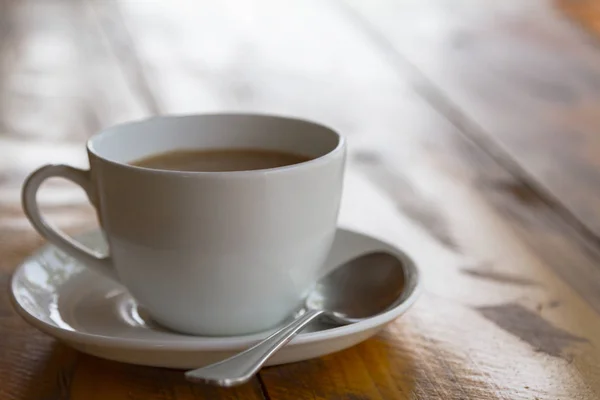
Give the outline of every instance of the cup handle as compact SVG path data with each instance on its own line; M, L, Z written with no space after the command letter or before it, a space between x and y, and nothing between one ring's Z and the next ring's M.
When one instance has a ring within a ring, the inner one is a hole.
M50 177L60 177L71 181L82 187L89 199L93 199L89 171L77 169L66 165L46 165L32 173L25 181L22 191L22 203L24 211L30 222L39 233L58 248L104 276L118 282L117 275L110 257L104 257L100 254L84 246L53 227L44 219L39 210L37 199L37 193L41 184Z

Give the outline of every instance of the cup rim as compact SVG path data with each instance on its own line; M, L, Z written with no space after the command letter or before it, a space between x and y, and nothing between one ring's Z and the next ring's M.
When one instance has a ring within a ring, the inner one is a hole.
M344 137L331 127L315 121L303 118L278 114L261 113L227 112L216 112L212 113L200 113L160 115L126 122L110 126L98 132L88 139L86 143L86 149L90 154L108 164L141 172L161 175L184 176L208 176L213 177L220 176L233 177L251 175L261 175L287 172L291 170L295 170L316 167L327 162L345 149L346 141ZM228 171L182 171L148 168L112 160L99 153L94 147L94 142L100 137L107 135L114 135L116 132L111 132L114 127L125 127L138 124L156 119L174 119L194 117L212 117L248 117L271 118L283 120L300 122L311 125L326 130L335 135L337 139L337 143L335 147L326 153L312 159L295 164L278 167L252 170Z

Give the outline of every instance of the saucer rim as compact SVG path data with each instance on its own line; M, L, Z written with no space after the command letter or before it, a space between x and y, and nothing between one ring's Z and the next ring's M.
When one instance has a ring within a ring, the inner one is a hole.
M104 335L67 329L40 319L26 309L17 299L16 290L17 280L24 272L25 267L29 262L34 261L51 248L56 248L51 244L45 244L22 261L12 274L9 284L10 300L14 309L28 323L44 333L61 340L86 345L103 345L115 348L140 349L155 349L163 351L220 351L246 347L263 339L269 330L247 335L227 336L194 336L173 331L168 333L179 336L180 340L176 341L156 339L138 339ZM332 340L356 334L386 325L402 315L411 307L423 291L420 271L413 259L397 246L370 234L339 226L335 232L345 232L378 242L401 259L413 281L408 293L405 299L392 308L382 313L367 319L352 324L339 326L328 329L304 333L300 332L287 346L301 345ZM75 239L96 233L100 229L94 229L75 236ZM82 269L83 273L94 273L88 269Z

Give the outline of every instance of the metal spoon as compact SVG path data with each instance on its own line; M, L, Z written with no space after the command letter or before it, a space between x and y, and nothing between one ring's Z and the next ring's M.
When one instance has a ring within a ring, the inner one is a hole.
M405 273L402 261L389 253L376 252L360 256L345 263L321 279L307 297L305 303L305 312L300 316L256 345L230 358L214 364L186 372L185 376L189 381L207 383L227 387L239 385L249 381L272 355L292 339L294 335L314 319L321 316L331 322L344 325L357 322L385 311L400 300L405 288Z

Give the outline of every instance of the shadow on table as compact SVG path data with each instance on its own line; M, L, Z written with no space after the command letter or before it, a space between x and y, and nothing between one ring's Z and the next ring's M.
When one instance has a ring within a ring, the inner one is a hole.
M83 399L87 400L98 399L161 399L165 398L188 399L217 399L226 398L263 399L257 379L239 388L224 389L208 386L191 384L184 380L182 371L169 369L139 366L106 360L78 352L61 343L55 342L46 361L36 361L39 369L30 376L29 383L24 390L24 400L59 399Z
M23 362L17 370L23 368L21 372L26 372L26 376L20 376L17 387L18 393L17 398L30 400L47 399L64 399L69 397L71 380L78 358L78 353L72 349L47 337L35 334L37 335L29 335L28 341L22 354Z

